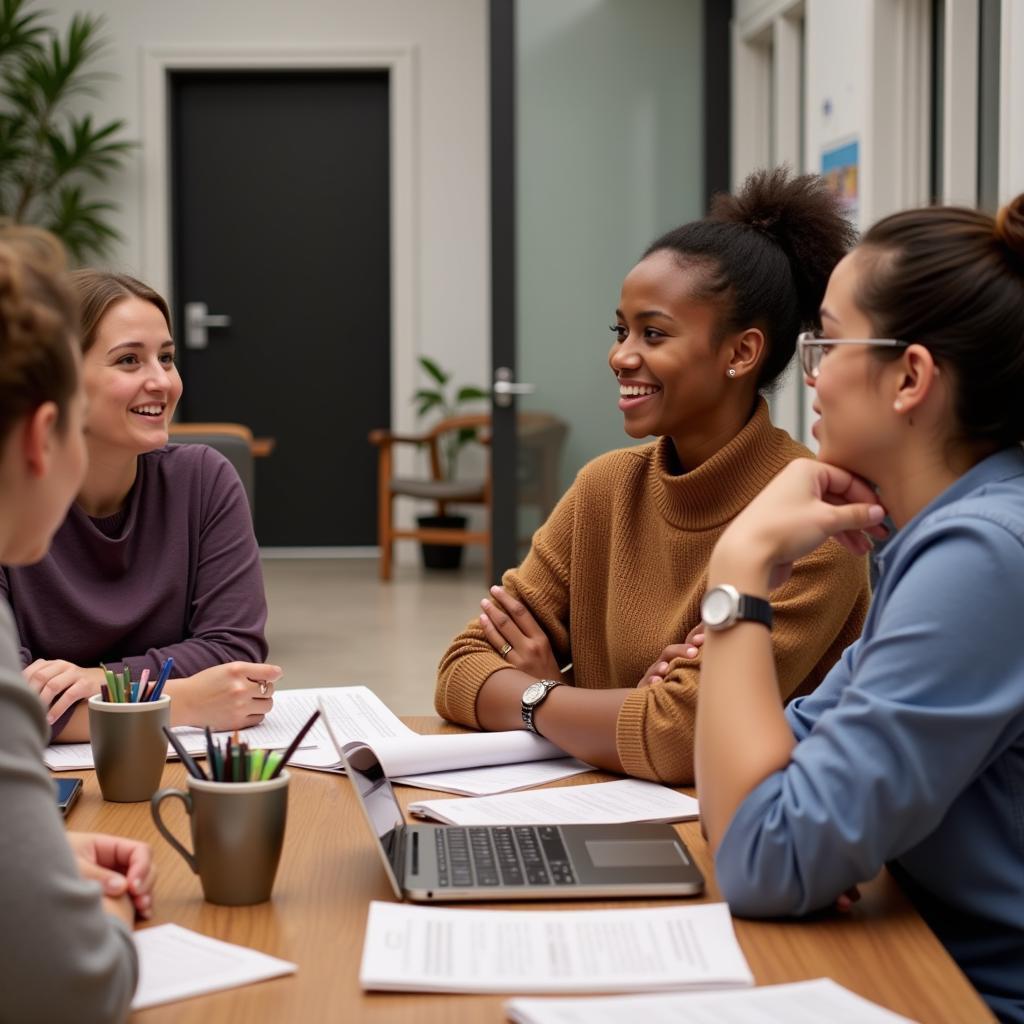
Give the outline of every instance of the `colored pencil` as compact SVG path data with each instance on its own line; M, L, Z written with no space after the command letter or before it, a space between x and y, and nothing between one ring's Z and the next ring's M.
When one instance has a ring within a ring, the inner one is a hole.
M275 778L298 748L302 740L311 728L319 716L321 711L316 710L305 723L290 744L275 767L274 771L270 778Z
M173 657L168 657L162 664L158 680L149 698L151 702L159 699L162 693L163 688L173 666Z
M174 733L166 726L162 726L162 730L165 734L188 771L190 775L198 779L207 779L207 775L197 764Z

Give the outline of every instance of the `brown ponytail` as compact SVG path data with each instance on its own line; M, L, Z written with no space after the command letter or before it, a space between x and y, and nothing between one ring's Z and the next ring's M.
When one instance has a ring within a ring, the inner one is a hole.
M898 338L926 346L938 363L947 365L955 375L956 410L960 431L965 439L1007 445L1024 440L1024 264L1024 194L1009 202L995 219L981 211L955 207L933 207L896 213L878 222L866 233L861 247L874 262L863 278L857 302L869 317L878 336ZM875 359L898 358L898 350L875 349Z

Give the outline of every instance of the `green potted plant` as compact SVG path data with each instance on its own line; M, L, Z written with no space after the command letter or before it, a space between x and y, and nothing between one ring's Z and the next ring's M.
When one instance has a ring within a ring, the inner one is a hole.
M39 225L59 236L76 262L104 253L118 235L107 219L114 204L89 197L87 183L101 181L120 168L133 143L122 138L123 120L95 123L92 115L81 110L83 96L95 95L96 85L106 76L93 67L105 44L100 35L101 17L74 14L63 37L43 22L45 12L31 9L27 0L0 0L0 217L13 222Z
M439 421L468 411L463 407L489 399L488 393L476 385L458 385L452 382L452 374L446 371L434 360L426 356L419 356L420 369L430 378L430 385L416 389L413 399L417 406L417 415L420 419L431 414ZM439 439L442 472L446 480L455 480L459 456L464 447L477 439L477 429L469 427L448 432ZM440 545L423 543L421 547L424 565L428 568L458 568L461 563L462 547L457 545ZM421 527L464 529L468 520L464 515L447 515L418 516L417 521Z

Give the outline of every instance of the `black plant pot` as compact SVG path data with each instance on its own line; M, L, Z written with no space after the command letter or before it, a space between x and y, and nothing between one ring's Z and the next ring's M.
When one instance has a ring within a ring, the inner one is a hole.
M423 565L428 569L454 570L460 568L464 547L460 544L447 545L424 543L421 546ZM469 522L466 516L446 515L444 516L419 516L416 521L421 528L464 530Z

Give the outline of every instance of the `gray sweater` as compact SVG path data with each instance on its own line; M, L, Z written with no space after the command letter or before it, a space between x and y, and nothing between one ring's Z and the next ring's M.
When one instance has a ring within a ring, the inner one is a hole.
M4 1024L58 1024L65 1021L84 1024L117 1022L126 1018L138 975L137 956L129 930L103 910L98 883L84 881L79 875L56 804L53 785L41 758L49 733L40 703L22 679L12 619L6 604L0 600L0 805L4 818L0 831L0 1021Z

